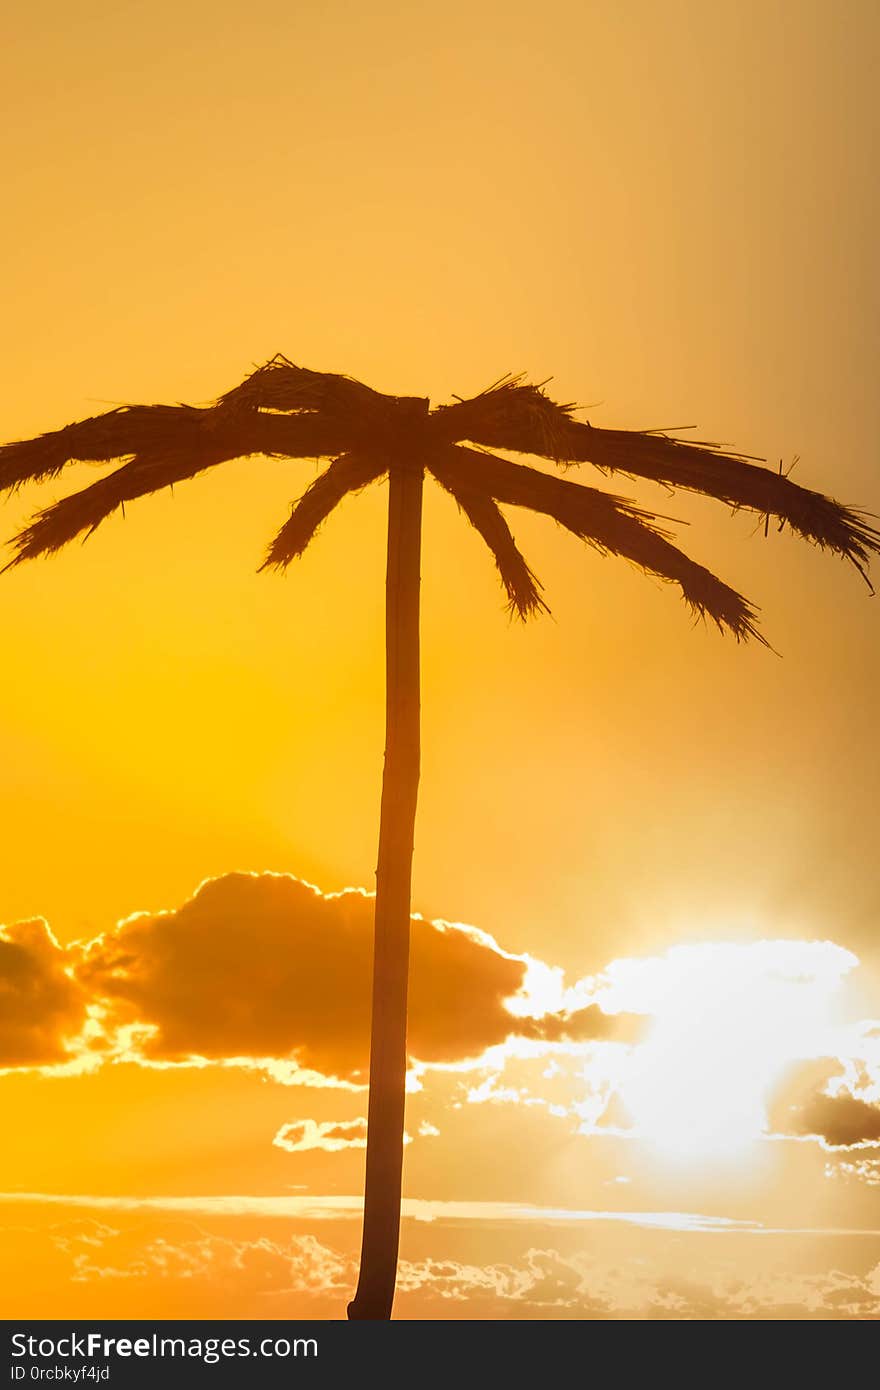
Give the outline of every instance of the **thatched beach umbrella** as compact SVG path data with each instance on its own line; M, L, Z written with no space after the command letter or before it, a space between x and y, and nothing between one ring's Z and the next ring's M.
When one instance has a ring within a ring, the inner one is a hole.
M870 556L880 550L880 536L863 515L741 455L653 432L603 430L575 420L571 407L554 403L539 386L508 376L478 396L431 410L427 399L383 395L345 376L308 371L278 355L211 406L127 406L31 440L0 446L0 490L50 480L71 461L125 462L102 479L45 509L14 539L11 566L55 552L129 502L234 458L250 455L333 460L301 497L269 547L263 567L283 569L306 549L322 523L345 496L389 476L386 606L386 741L376 882L374 969L363 1243L359 1284L348 1316L360 1319L388 1319L394 1295L399 1233L406 1064L406 1014L412 858L419 768L419 599L422 492L426 473L451 494L494 558L512 612L525 619L546 608L540 584L519 550L499 504L545 514L604 555L617 555L678 588L691 610L739 639L758 638L755 611L745 598L675 546L655 514L614 495L501 457L493 449L542 457L565 469L584 460L597 468L696 492L776 520L807 540L848 559L865 575Z

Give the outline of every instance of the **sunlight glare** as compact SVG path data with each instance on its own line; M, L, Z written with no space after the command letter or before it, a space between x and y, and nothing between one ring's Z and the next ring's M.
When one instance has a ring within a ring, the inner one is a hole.
M621 1087L623 1102L641 1136L661 1155L676 1162L735 1162L765 1133L767 1098L788 1065L798 1059L828 1055L834 1048L831 1008L844 976L858 963L855 955L829 942L763 941L746 944L707 943L673 948L660 958L617 961L609 968L604 1003L651 1013L654 1019L645 1042L633 1050Z

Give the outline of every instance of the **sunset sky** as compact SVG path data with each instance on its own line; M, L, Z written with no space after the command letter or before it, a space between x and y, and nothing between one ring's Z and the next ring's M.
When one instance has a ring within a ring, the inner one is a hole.
M207 403L275 353L397 394L471 396L508 371L524 371L599 426L685 428L788 467L800 483L878 513L877 8L866 1L648 0L483 4L79 3L48 2L8 16L2 63L4 316L0 440L24 438L128 401ZM880 609L855 570L747 514L617 477L610 484L584 464L579 475L674 517L685 549L756 603L771 651L695 625L674 590L589 550L541 518L508 512L553 613L526 626L511 622L487 552L438 487L426 486L423 565L422 777L415 853L410 1088L398 1316L459 1318L875 1318L880 1316L880 897L876 854ZM286 577L256 572L268 542L315 473L315 464L247 458L129 507L88 542L0 577L5 659L0 685L0 1093L0 1287L5 1317L341 1317L355 1282L363 1175L371 909L383 748L385 484L346 501ZM81 464L4 502L4 540L45 504L100 476Z

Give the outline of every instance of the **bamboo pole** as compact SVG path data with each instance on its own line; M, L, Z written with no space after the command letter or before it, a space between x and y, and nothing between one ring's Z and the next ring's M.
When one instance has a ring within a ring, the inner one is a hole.
M410 926L412 859L420 764L419 599L423 468L400 463L390 468L386 603L386 735L376 887L371 1040L364 1218L360 1272L356 1295L348 1307L348 1319L390 1319L396 1279L401 1202L406 1066L406 1019Z

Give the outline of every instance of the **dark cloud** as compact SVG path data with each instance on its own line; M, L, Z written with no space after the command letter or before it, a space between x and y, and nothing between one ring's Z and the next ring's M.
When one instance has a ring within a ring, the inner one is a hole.
M53 1064L70 1060L66 1044L80 1033L86 1021L86 993L66 972L69 962L66 953L58 945L44 921L37 919L0 929L0 1067L15 1067Z
M156 1030L143 1049L151 1060L183 1061L195 1055L213 1059L242 1057L292 1059L304 1068L348 1080L363 1079L368 1062L373 900L357 890L326 896L291 876L235 873L207 882L177 911L132 917L90 945L77 976L94 996L110 1001L117 1021L149 1024ZM515 1019L503 1002L523 988L527 962L505 952L485 934L463 926L414 919L412 936L409 1040L411 1056L423 1062L450 1062L478 1056L513 1033L542 1038L606 1037L609 1021L597 1007L534 1022Z
M597 1040L610 1040L632 1042L638 1041L645 1028L645 1019L639 1015L629 1014L606 1014L596 1003L570 1013L549 1014L536 1019L527 1018L519 1020L516 1029L518 1035L548 1042L569 1042L576 1043Z
M332 1141L349 1142L366 1139L366 1121L362 1118L352 1121L327 1123L323 1132L325 1138Z
M828 1148L843 1149L880 1143L880 1105L864 1099L846 1086L840 1062L835 1059L824 1059L804 1064L789 1077L772 1110L771 1127L779 1134L815 1138Z
M350 1121L330 1121L318 1122L312 1119L297 1120L282 1126L273 1139L273 1145L289 1152L300 1152L317 1149L329 1152L337 1152L366 1146L367 1126L366 1118L360 1117Z
M793 1133L815 1136L832 1148L847 1148L868 1144L880 1144L880 1107L844 1091L834 1095L816 1093L794 1116Z

